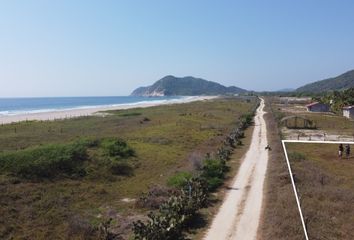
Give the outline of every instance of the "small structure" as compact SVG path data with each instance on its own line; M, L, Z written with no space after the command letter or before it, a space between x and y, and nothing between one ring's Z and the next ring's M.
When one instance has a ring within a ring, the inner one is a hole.
M316 129L316 124L314 121L307 118L306 117L298 116L292 115L294 116L289 116L285 117L280 120L281 124L282 124L289 129Z
M349 118L354 119L354 105L350 106L343 107L343 116Z
M316 102L306 105L307 110L310 112L329 112L330 108L329 105L323 103Z

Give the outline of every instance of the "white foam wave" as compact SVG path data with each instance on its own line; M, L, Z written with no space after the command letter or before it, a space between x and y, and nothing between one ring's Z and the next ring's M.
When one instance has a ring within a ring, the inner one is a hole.
M7 116L26 115L39 113L54 112L66 111L75 110L85 109L104 108L114 108L116 107L135 106L151 104L155 105L164 104L168 104L179 103L192 100L196 98L197 97L179 97L177 98L170 99L154 100L150 100L134 102L130 103L108 104L102 105L80 106L68 108L53 108L29 110L12 110L0 111L0 116Z

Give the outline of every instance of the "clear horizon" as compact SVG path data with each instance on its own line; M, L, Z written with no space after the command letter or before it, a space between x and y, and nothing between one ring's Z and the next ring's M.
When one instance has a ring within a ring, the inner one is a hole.
M137 87L150 85L166 75L173 75L178 77L191 76L217 82L226 86L235 86L249 90L262 91L271 91L289 88L296 88L311 82L337 76L354 68L354 2L348 0L340 1L266 1L180 1L176 2L156 1L152 2L108 1L103 2L87 1L69 1L51 2L42 0L34 1L1 1L0 6L0 84L0 97L62 97L85 96L127 96Z

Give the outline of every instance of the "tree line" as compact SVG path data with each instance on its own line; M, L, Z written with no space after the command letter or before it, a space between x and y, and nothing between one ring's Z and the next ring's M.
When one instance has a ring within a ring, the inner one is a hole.
M354 105L354 88L350 88L342 91L339 91L327 92L320 96L313 97L314 100L330 105L332 111L337 113L341 113L343 107L347 106Z

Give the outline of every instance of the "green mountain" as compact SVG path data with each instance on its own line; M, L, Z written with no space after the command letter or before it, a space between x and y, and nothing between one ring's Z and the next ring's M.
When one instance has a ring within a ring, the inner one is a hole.
M338 90L342 90L354 87L354 69L336 77L323 80L308 84L301 87L296 90L298 92L315 92L313 93L320 92L324 92Z
M130 95L137 96L185 96L208 95L216 95L235 94L247 92L246 90L236 87L232 86L230 87L226 87L218 83L201 79L202 78L186 77L180 78L169 75L164 77L153 84L153 85L145 87L140 87L133 91Z

